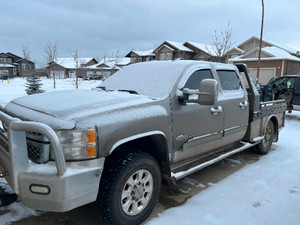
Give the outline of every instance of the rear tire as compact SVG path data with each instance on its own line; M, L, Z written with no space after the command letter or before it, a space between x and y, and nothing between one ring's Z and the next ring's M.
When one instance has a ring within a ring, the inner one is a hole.
M144 152L132 152L128 154L122 154L113 160L110 161L105 169L101 182L97 202L99 208L99 212L102 217L111 224L124 225L132 225L139 224L145 220L151 213L158 199L161 187L161 171L158 163L154 157Z
M260 154L267 154L270 150L274 137L274 125L272 121L269 121L265 130L264 137L264 139L258 144L254 147L255 151Z

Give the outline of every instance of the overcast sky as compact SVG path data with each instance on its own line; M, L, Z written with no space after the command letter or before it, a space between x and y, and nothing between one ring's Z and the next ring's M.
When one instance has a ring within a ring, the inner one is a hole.
M0 52L10 52L22 56L22 46L28 46L32 60L39 62L45 62L45 46L50 42L58 42L59 57L71 57L77 48L81 57L91 57L102 58L105 53L109 55L118 50L123 56L133 49L142 51L154 48L166 40L182 42L189 41L210 44L214 30L223 31L229 21L233 30L233 40L236 45L251 37L260 35L261 11L261 0L133 0L20 0L1 0L0 17ZM264 38L287 45L300 51L300 0L265 0L265 13Z

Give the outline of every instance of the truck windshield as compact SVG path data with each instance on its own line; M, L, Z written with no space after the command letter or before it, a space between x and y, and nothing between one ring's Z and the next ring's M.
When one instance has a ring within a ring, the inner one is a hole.
M105 88L107 90L128 90L133 91L139 94L147 96L151 98L158 99L167 97L170 93L175 84L179 78L182 72L186 66L186 63L158 62L151 62L147 63L137 63L126 67L122 69L107 79L102 84L97 87L101 88Z

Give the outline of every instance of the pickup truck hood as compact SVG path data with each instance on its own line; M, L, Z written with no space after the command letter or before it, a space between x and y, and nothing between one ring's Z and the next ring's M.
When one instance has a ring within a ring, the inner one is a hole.
M5 111L10 114L23 120L28 120L40 122L47 124L55 130L66 129L71 129L75 128L77 119L81 121L92 115L108 112L147 103L154 100L144 96L123 92L113 91L107 92L100 90L71 90L69 91L61 91L39 94L27 96L15 99L5 106Z

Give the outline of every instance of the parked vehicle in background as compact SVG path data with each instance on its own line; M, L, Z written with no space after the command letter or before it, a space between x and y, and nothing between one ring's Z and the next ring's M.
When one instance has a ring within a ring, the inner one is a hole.
M0 80L7 80L9 76L8 77L8 73L3 73L5 72L0 71ZM1 72L2 72L2 73L1 74Z
M173 186L177 180L236 153L253 146L258 153L267 154L273 142L279 139L279 130L284 127L286 105L284 100L260 102L261 97L256 88L246 65L237 65L185 60L177 61L138 63L126 67L110 77L93 90L78 90L47 93L28 96L15 99L0 110L0 119L4 125L0 132L0 175L5 178L18 196L27 206L39 210L62 212L96 201L99 207L99 213L111 224L133 225L139 224L149 216L155 206L160 192L162 180ZM249 87L247 90L240 73L245 75Z
M281 99L285 99L287 104L287 109L288 109L290 113L294 107L294 105L300 105L300 75L285 75L287 76L277 77L273 77L266 86L265 85L262 91L263 101L269 101Z

